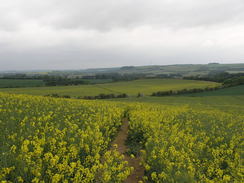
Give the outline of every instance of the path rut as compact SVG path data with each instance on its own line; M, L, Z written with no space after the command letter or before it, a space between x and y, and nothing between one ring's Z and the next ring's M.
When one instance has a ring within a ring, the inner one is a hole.
M140 157L131 158L131 157L127 155L128 148L125 144L128 134L129 124L127 119L124 119L120 130L117 136L113 142L112 141L112 145L113 145L117 144L119 152L124 155L126 161L128 161L128 165L131 167L134 167L134 170L130 176L129 175L125 181L125 183L137 183L138 181L142 181L142 178L144 174L144 168L141 164L140 166Z

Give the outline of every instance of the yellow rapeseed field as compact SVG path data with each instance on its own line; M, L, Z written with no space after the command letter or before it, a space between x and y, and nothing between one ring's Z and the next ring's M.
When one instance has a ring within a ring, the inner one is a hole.
M145 169L144 182L182 182L189 183L193 182L214 183L241 182L243 178L243 165L241 161L241 156L243 144L243 130L244 118L243 114L235 112L230 113L217 110L201 110L187 106L180 107L137 103L126 103L102 101L90 101L70 99L58 99L47 97L7 94L0 94L0 182L84 182L119 183L124 181L131 173L133 168L129 167L123 156L115 149L111 150L110 146L121 125L122 118L126 114L129 121L129 129L127 143L132 154L142 156L142 163Z
M186 107L174 107L137 104L137 106L131 106L130 119L130 132L129 136L131 143L135 142L141 145L141 153L143 157L143 162L146 172L144 179L150 182L181 182L188 183L193 182L216 183L233 182L240 183L243 179L243 164L241 164L241 153L243 146L243 133L244 115L237 113L230 114L216 110L208 111L193 109Z
M3 182L91 182L121 182L130 174L131 168L127 167L127 162L123 160L123 156L119 154L116 150L109 151L108 148L113 137L121 124L121 120L123 113L123 109L112 104L103 102L81 101L57 99L19 95L0 94L0 160L0 180Z

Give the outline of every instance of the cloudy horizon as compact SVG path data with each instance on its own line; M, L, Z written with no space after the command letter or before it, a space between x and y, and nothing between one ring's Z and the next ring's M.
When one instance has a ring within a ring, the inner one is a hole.
M125 0L121 1L111 0L94 0L90 1L80 0L15 0L7 1L0 0L0 70L53 70L97 68L116 67L130 65L160 65L183 64L205 64L210 62L227 63L244 63L244 0L238 0L197 0Z

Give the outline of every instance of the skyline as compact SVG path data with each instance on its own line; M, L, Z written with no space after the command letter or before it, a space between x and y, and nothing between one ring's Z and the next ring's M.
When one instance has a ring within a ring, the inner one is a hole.
M212 62L208 62L210 63L196 64L178 64L160 65L127 65L112 67L105 67L89 68L77 69L79 68L73 69L31 69L13 70L0 70L0 73L9 73L14 72L18 73L27 72L42 72L46 71L50 72L55 71L59 72L60 71L76 71L80 72L85 71L95 70L112 69L117 69L125 67L153 67L158 66L162 67L173 66L182 66L189 65L187 66L194 65L201 65L205 66L211 64L229 65L238 65L243 64L244 66L244 63L239 62L233 63L224 63ZM109 72L111 72L110 70Z

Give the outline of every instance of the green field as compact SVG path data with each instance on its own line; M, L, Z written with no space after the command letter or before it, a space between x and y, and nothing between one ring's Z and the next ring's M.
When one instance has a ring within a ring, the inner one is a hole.
M187 80L175 79L141 79L143 80L138 80L123 82L117 82L101 84L88 85L70 86L63 86L41 87L17 88L0 89L1 92L5 92L19 94L42 95L46 95L56 93L60 95L81 96L94 96L102 93L106 94L110 94L112 93L116 94L125 93L131 96L136 96L139 92L145 95L150 95L154 92L158 91L179 90L187 88L189 89L193 88L197 88L214 87L220 85L220 84L214 82L200 81Z
M210 109L214 108L225 111L229 112L232 111L238 111L243 112L244 110L244 95L240 96L215 96L197 97L179 96L159 97L152 97L148 96L139 98L133 97L122 99L112 99L113 101L122 102L138 102L142 103L159 104L165 105L182 106L188 105L188 106L200 109Z
M148 96L137 98L138 97L133 97L121 99L111 99L114 101L133 102L150 103L167 105L182 106L188 105L188 106L201 109L210 109L215 108L221 110L228 111L226 112L235 111L240 111L240 112L244 111L244 85L240 85L240 86L231 87L218 90L198 93L173 96L154 97Z
M44 86L45 84L42 80L26 79L0 79L0 88L8 88L25 87L31 87Z

